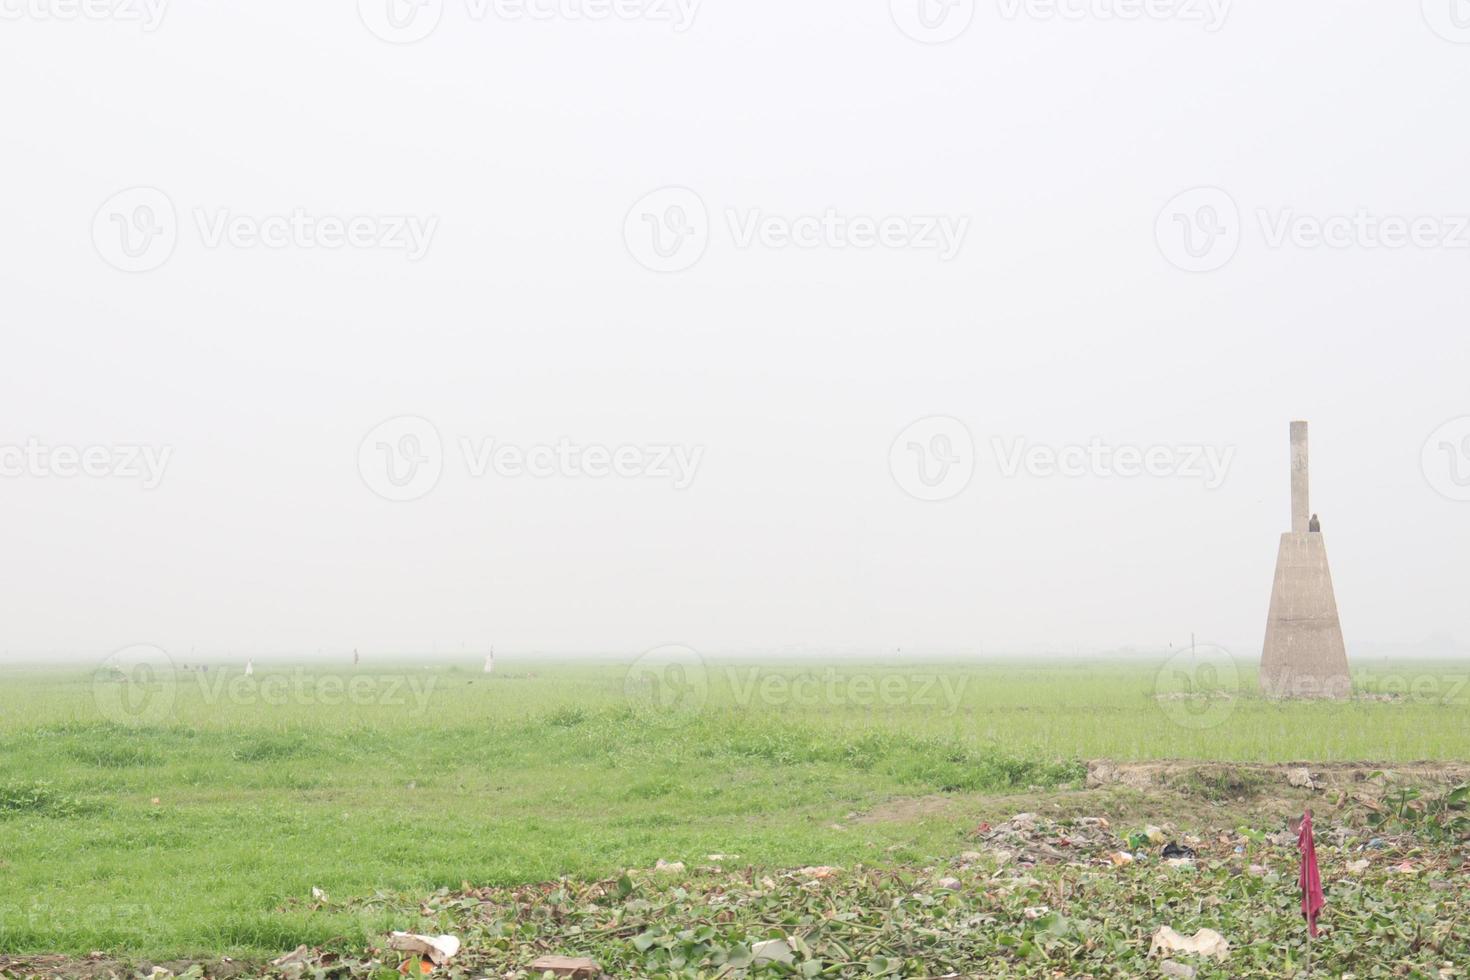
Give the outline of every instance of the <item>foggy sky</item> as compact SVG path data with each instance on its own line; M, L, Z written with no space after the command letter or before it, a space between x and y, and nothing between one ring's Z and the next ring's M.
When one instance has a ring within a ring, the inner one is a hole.
M1470 335L1470 193L1470 48L1418 3L1232 4L1218 26L1175 17L1108 18L1109 6L979 3L968 29L943 45L907 37L886 0L704 0L685 31L656 19L473 17L464 0L447 0L439 27L416 44L380 40L353 4L175 0L152 31L126 20L59 19L12 0L0 29L0 263L0 446L168 450L161 479L25 471L1 477L0 650L107 650L134 644L245 650L343 648L634 651L676 642L704 650L1081 649L1188 643L1189 633L1258 654L1279 533L1288 529L1287 423L1311 421L1313 509L1321 514L1348 645L1469 633L1470 455ZM391 247L210 244L222 221L300 214L435 224L419 259ZM474 451L558 445L699 455L689 477L473 474ZM1195 475L1005 473L1006 452L1091 446L1227 453L1218 487ZM938 502L907 494L890 458L901 432L932 416L957 420L976 446L969 484ZM134 186L161 190L176 211L176 246L157 269L122 272L106 256L107 202ZM392 501L373 491L374 428L402 416L428 420L445 447L438 482L416 500ZM686 188L707 210L707 245L690 268L659 272L640 262L640 201L663 188ZM1238 207L1234 256L1207 272L1179 268L1167 206L1191 188L1216 188ZM965 229L957 250L856 244L817 222L813 247L775 247L751 222L827 216ZM1340 216L1423 224L1423 243L1394 246ZM1310 245L1314 221L1348 235L1344 245ZM1276 236L1305 215L1307 239Z

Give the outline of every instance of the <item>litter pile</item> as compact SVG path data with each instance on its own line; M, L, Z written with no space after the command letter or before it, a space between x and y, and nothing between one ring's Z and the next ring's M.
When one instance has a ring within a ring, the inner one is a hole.
M701 865L695 853L594 883L563 880L506 888L467 886L423 894L382 894L340 903L318 890L291 906L302 911L369 917L395 925L367 949L297 949L267 964L205 964L172 973L155 968L86 974L95 978L268 977L277 980L382 980L397 975L453 980L677 976L714 978L919 976L1272 977L1294 972L1303 959L1304 928L1294 903L1297 853L1294 828L1183 830L1166 823L1122 827L1102 817L1054 820L1023 812L996 826L979 826L970 850L918 866L874 868L814 865L783 871ZM1322 821L1317 851L1329 901L1313 951L1322 975L1377 975L1385 962L1404 975L1456 978L1455 965L1470 963L1470 900L1464 843L1390 834L1379 828L1345 829ZM0 957L0 976L57 976L56 972Z

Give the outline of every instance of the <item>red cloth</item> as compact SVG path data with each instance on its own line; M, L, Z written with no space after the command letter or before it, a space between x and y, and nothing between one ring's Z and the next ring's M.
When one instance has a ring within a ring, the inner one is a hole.
M1316 920L1325 903L1316 857L1311 815L1311 811L1307 810L1303 816L1298 838L1298 843L1301 856L1301 867L1299 877L1299 885L1302 895L1302 912L1308 924L1311 937L1318 935Z

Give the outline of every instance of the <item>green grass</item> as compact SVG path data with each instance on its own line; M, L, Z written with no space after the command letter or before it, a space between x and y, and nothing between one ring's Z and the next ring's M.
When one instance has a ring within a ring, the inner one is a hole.
M898 668L705 664L660 684L615 664L505 664L495 677L452 667L363 666L356 671L266 669L247 679L237 669L143 675L140 684L89 670L0 672L0 952L112 952L143 956L272 955L301 943L359 947L376 940L392 919L302 908L313 886L339 897L476 885L508 885L570 876L596 878L666 860L701 861L706 853L736 854L759 866L901 862L951 850L967 829L940 821L858 823L851 815L890 798L950 793L1005 793L1075 784L1087 759L1186 758L1229 761L1470 759L1470 714L1455 665L1395 666L1398 675L1433 678L1401 701L1282 705L1249 697L1157 700L1179 682L1153 665L1067 663L905 664ZM1365 691L1397 683L1377 666L1359 679Z

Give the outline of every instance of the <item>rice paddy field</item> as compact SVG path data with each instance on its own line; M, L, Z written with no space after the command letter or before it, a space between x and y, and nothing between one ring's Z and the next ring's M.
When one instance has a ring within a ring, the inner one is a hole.
M1464 664L1389 661L1355 664L1358 698L1343 703L1277 702L1256 697L1254 675L1229 663L1054 660L864 664L709 661L676 649L635 663L503 660L489 676L475 663L423 665L367 661L352 667L302 663L212 664L0 669L0 954L106 954L117 957L269 959L301 945L353 953L379 944L388 929L411 927L412 909L373 896L609 879L665 861L694 864L723 853L752 868L901 867L965 849L974 813L1011 811L1048 794L1082 789L1090 762L1165 760L1400 764L1470 761L1470 697ZM958 800L965 819L945 818L935 801Z

